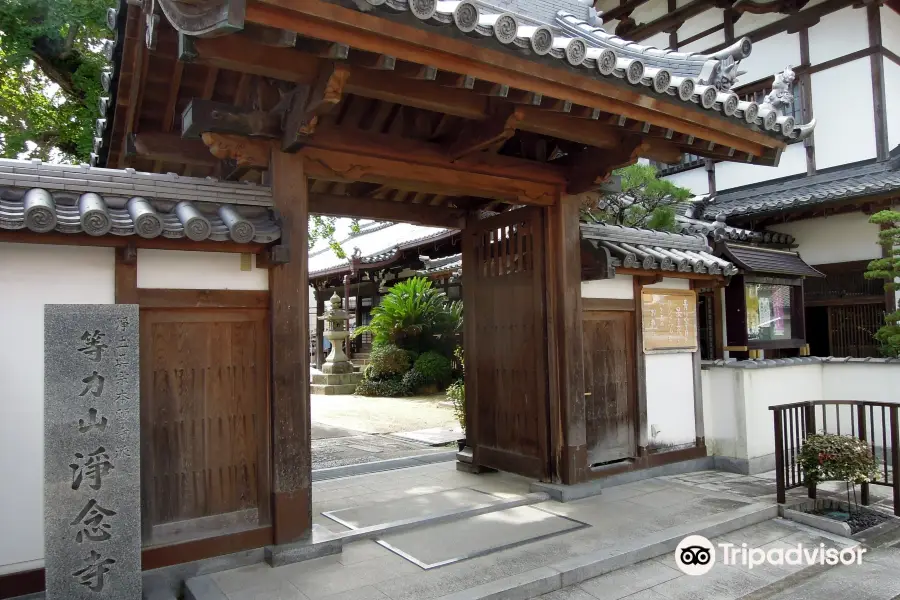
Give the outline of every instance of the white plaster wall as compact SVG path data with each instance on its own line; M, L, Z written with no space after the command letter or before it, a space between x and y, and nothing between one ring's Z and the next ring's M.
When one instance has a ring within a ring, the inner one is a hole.
M777 368L747 370L743 382L743 393L747 441L746 456L750 458L765 456L774 453L773 415L768 406L823 399L822 364L812 364Z
M900 66L888 59L884 59L886 109L887 119L888 139L889 147L892 149L900 144ZM900 38L900 29L896 32ZM900 28L900 23L896 26Z
M736 369L720 369L705 369L701 371L703 403L704 433L708 454L736 458L746 458L746 428L744 420L744 408L743 399L737 396L743 389L735 382L743 376L743 371Z
M880 11L882 28L882 43L885 48L895 53L900 53L900 15L895 11L887 6L881 6ZM885 64L891 61L886 59Z
M810 62L814 65L869 47L867 21L865 9L856 9L848 7L822 17L819 23L809 30Z
M818 123L814 134L816 163L818 170L876 157L873 103L871 85L870 58L863 58L813 74L811 78L813 111ZM845 89L848 93L834 93ZM852 91L852 96L847 95Z
M760 14L760 15L745 13L737 21L734 25L734 29L735 37L738 38L748 33L767 25L782 19L784 15L777 13Z
M725 37L724 30L719 30L691 43L684 45L679 45L678 51L683 52L692 52L705 53L708 48L725 43ZM679 36L684 39L688 36Z
M686 39L723 23L724 17L724 11L720 8L711 8L690 19L681 26L678 31L678 38L682 40ZM683 47L679 46L679 51L701 51L713 45L720 43L724 40L724 33L721 31L703 38L694 44ZM691 46L696 46L689 50L685 49Z
M692 352L666 354L649 354L645 356L648 433L648 438L653 445L675 445L691 443L696 440L696 432L694 412L693 361ZM652 437L653 425L660 431L656 437Z
M669 44L669 34L662 32L652 36L641 42L642 45L651 46L659 48L664 49L668 48Z
M738 162L719 162L715 164L716 172L716 189L720 192L728 189L807 172L806 153L803 143L796 143L787 147L783 152L778 167L754 165Z
M740 62L740 70L748 72L740 77L739 84L747 84L771 76L777 72L783 71L788 65L800 65L800 49L799 40L796 34L781 33L754 43L751 54ZM738 23L744 20L743 16Z
M43 310L46 303L114 304L114 252L113 248L65 247L45 245L0 243L0 331L4 332L0 352L0 408L4 417L0 422L0 471L5 475L0 491L0 573L24 570L37 566L28 562L43 560L43 399L44 357Z
M813 265L879 258L881 255L881 247L876 244L880 226L868 222L868 217L860 212L850 213L809 219L770 226L772 230L794 236L800 256L807 262Z
M690 190L695 195L708 195L709 191L709 183L708 174L705 168L701 166L685 171L683 171L664 178L674 184Z
M137 284L139 288L174 289L260 290L268 290L268 270L256 268L255 257L251 257L251 270L241 272L240 263L241 255L235 253L178 251L139 249L137 263Z
M630 275L617 275L612 279L584 281L581 284L581 293L583 298L616 299L634 299L633 286L633 277Z
M681 352L666 354L645 354L646 387L648 420L648 439L657 444L683 444L695 442L696 436L694 409L693 352ZM690 280L677 278L664 278L661 282L643 287L661 289L690 289ZM649 434L654 424L661 430L655 439Z
M710 454L742 459L751 459L774 454L773 417L769 406L814 400L863 400L897 403L896 391L900 386L900 365L852 363L820 363L816 364L754 369L713 368L702 372L705 435ZM817 412L817 429L837 433L837 415L834 407L828 407L827 428L822 427L821 412ZM847 433L851 409L843 406L840 411L841 433ZM875 429L881 429L881 415L875 410Z

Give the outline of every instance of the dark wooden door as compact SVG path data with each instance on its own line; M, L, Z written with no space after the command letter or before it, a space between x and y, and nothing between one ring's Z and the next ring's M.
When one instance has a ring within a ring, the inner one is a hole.
M268 519L269 489L268 310L206 308L202 309L141 309L141 330L142 459L145 536L157 525L238 512L242 518L259 522Z
M584 362L585 392L586 432L589 464L593 465L611 462L635 456L635 426L636 412L633 359L634 347L633 312L628 311L584 311Z
M476 434L466 436L474 445L475 459L478 464L537 478L546 478L549 474L548 385L546 340L547 327L544 297L544 243L542 211L538 208L523 208L474 223L467 228L464 236L465 308L465 326L468 426Z

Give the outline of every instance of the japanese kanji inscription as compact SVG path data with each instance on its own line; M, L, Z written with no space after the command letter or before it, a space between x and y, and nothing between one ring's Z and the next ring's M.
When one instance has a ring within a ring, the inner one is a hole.
M140 530L138 307L134 305L46 305L45 310L45 546L46 594L47 600L137 600L141 598Z

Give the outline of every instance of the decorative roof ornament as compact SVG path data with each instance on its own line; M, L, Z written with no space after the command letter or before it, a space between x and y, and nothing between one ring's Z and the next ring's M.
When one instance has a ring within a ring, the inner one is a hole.
M787 116L795 100L792 88L796 76L790 65L784 71L775 74L772 89L765 97L761 106L769 106L775 109L780 116Z

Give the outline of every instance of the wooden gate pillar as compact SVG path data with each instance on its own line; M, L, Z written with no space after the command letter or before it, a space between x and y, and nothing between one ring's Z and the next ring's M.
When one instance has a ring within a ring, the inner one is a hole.
M307 242L308 230L308 185L301 157L276 151L271 154L270 174L274 206L281 219L282 237L270 269L272 406L273 540L278 546L306 538L311 530L311 434L309 380L310 375Z
M554 479L566 485L586 481L587 459L585 417L585 399L581 281L580 233L579 224L579 199L575 196L562 196L554 206L546 208L547 245L546 260L546 300L548 319L548 342L550 386L551 464L554 471Z

